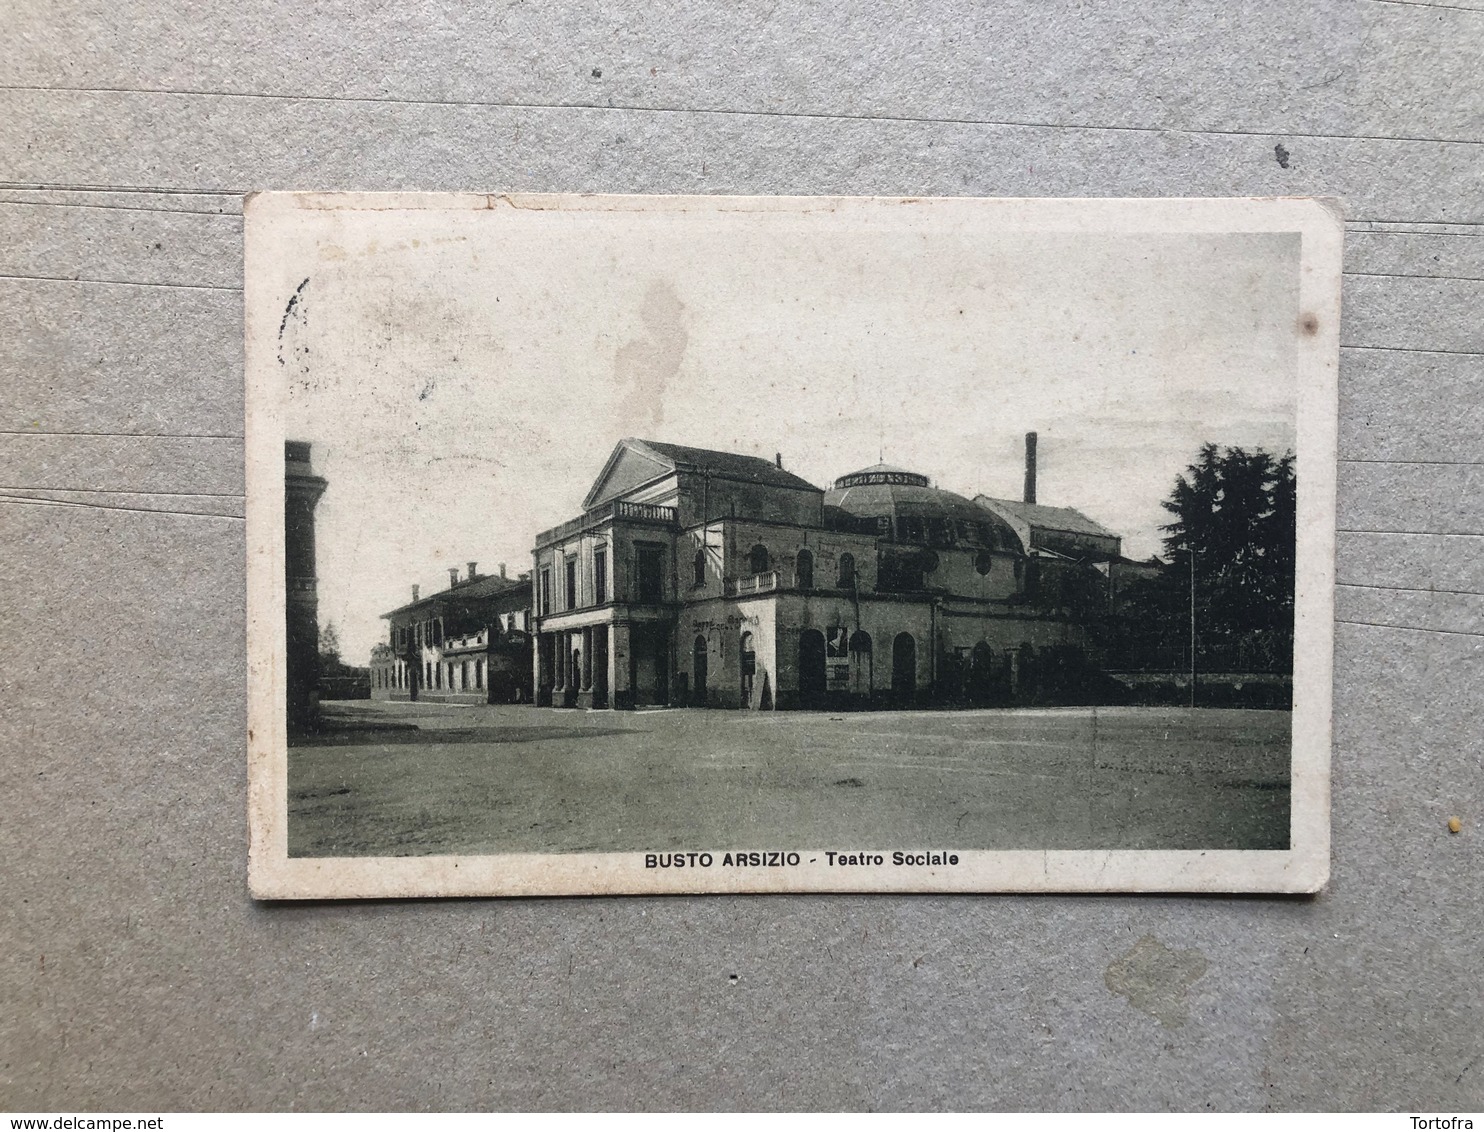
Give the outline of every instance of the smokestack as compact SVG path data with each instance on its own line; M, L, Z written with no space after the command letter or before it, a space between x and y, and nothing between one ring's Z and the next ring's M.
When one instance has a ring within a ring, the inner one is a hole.
M499 563L499 575L502 579L506 579L506 563Z
M450 588L452 588L458 584L458 570L455 566L454 568L449 568Z
M1024 502L1028 504L1036 504L1037 450L1037 433L1033 431L1025 434L1025 459Z
M477 575L476 568L478 564L474 561L469 561L467 564L467 580L472 581L476 579Z
M416 603L419 599L419 585L412 585L411 588L412 601Z
M775 455L775 461L776 465L779 469L783 468L781 452L777 452Z

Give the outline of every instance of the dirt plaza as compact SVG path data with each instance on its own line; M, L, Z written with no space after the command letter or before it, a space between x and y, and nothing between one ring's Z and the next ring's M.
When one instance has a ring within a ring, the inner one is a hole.
M288 751L289 847L292 856L331 856L823 848L1076 849L1285 848L1289 837L1289 714L1284 712L1156 708L1079 708L827 714L683 709L623 712L356 701L324 704L325 729Z

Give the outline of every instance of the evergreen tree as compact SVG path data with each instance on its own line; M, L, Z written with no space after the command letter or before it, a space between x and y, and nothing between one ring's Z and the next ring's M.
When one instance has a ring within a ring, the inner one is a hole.
M340 658L340 645L338 637L338 631L332 619L321 630L319 638L319 652L322 658L338 663Z
M1193 554L1198 653L1218 656L1221 666L1291 670L1296 536L1296 477L1292 452L1276 458L1266 451L1203 445L1195 462L1177 479L1171 495L1162 505L1174 518L1162 528L1169 566L1162 581L1166 611L1182 604L1188 618ZM1183 603L1173 598L1182 585L1186 592Z

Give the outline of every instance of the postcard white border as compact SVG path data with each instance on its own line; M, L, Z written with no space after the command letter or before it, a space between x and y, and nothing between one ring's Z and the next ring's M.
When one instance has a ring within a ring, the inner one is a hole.
M1335 512L1342 214L1337 201L1306 198L1115 199L858 198L460 194L265 193L244 202L246 383L245 418L250 889L259 899L293 899L743 892L1060 892L1307 893L1319 890L1329 876ZM829 867L822 851L799 845L802 863L792 868L645 868L642 853L462 856L303 858L288 857L283 482L284 402L274 351L282 296L254 284L273 254L264 230L300 210L347 209L408 210L539 209L622 211L829 211L837 215L902 207L935 210L993 230L1188 233L1295 232L1301 235L1300 325L1296 327L1299 483L1290 849L1282 851L961 851L954 867Z

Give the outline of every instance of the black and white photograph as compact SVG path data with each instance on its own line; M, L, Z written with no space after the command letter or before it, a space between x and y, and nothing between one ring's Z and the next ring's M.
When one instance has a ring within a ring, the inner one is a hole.
M1053 200L260 194L246 207L250 741L253 891L268 897L740 891L1314 891L1328 875L1328 798L1340 217L1318 200Z

